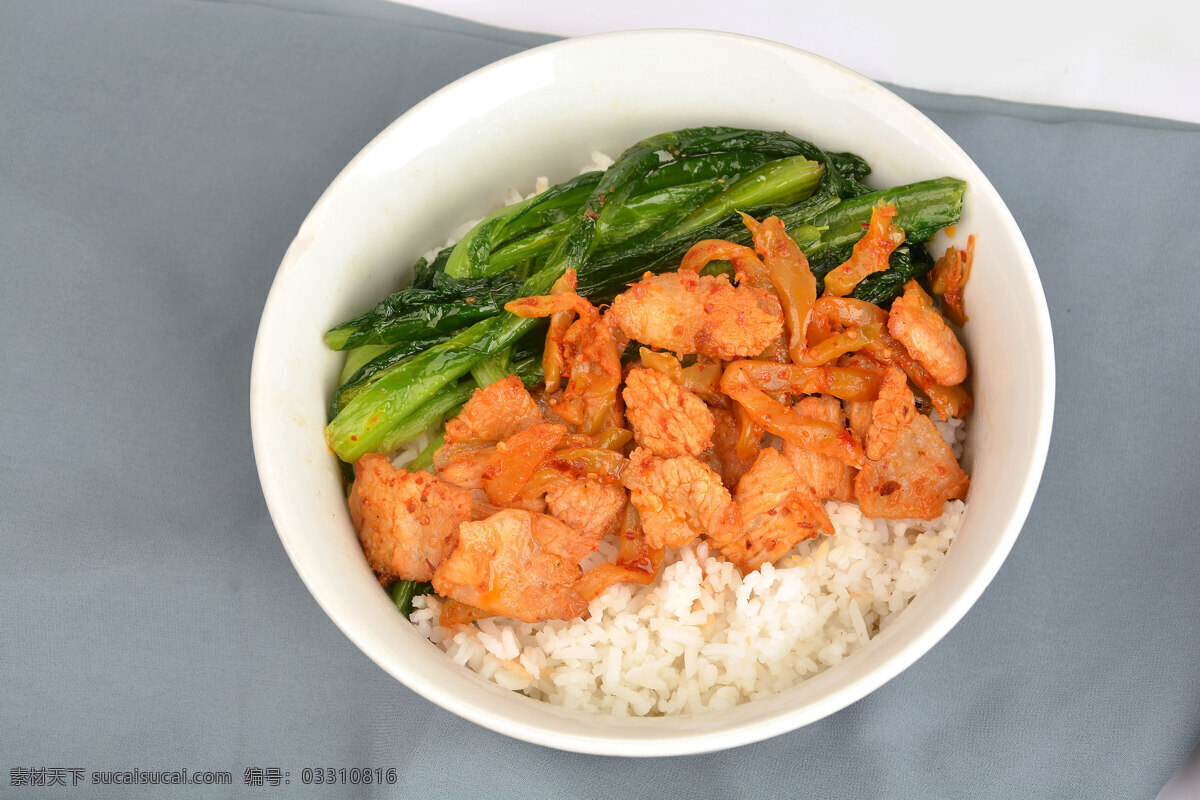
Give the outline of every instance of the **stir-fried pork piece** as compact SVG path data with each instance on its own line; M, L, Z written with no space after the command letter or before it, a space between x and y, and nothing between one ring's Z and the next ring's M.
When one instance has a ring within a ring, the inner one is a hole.
M439 479L472 492L472 520L483 519L499 510L498 499L509 505L536 512L542 511L545 507L540 497L531 499L509 498L507 493L497 493L496 482L504 462L498 453L500 443L523 434L536 426L536 430L560 428L546 424L540 408L516 375L510 376L474 393L457 416L445 424L445 444L434 453L433 464ZM485 490L490 484L493 488L494 498Z
M623 487L618 484L608 484L584 478L557 485L546 492L547 512L574 530L585 540L595 542L594 549L603 537L618 530L627 501L627 496Z
M738 446L739 429L733 410L715 408L711 410L715 425L713 434L714 454L724 484L728 487L735 487L740 479L751 467L759 450L754 450L754 457L745 458L740 454Z
M940 386L953 386L962 382L967 374L967 360L963 347L930 298L915 280L910 280L905 286L904 294L893 302L888 320L888 332L902 344L911 356L930 373Z
M480 489L470 489L472 500L470 521L478 521L491 516L506 507L519 509L542 514L547 508L543 497L526 498L520 497L505 506L497 505L491 501L484 490Z
M783 446L783 455L787 457L803 485L810 487L818 499L833 499L846 502L853 502L853 481L856 470L836 459L786 441ZM837 398L827 395L804 397L791 408L801 418L826 421L845 428L845 417L841 403Z
M622 394L626 405L626 416L633 430L638 443L660 457L669 458L682 455L698 456L711 446L715 420L704 402L663 373L638 367L630 371Z
M688 270L657 275L648 275L616 298L608 314L625 335L644 344L682 354L699 354L723 360L757 355L781 335L783 322L779 300L769 291L749 286L733 287L726 276L701 276Z
M445 424L445 441L447 445L459 443L494 443L505 439L543 420L541 412L519 377L512 375L474 393L457 416Z
M880 383L878 400L873 403L865 445L867 457L876 461L882 458L894 444L901 431L907 428L917 414L914 396L908 385L907 376L899 367L889 366L885 371Z
M651 548L685 546L702 532L720 541L730 539L742 527L739 512L719 475L692 456L681 456L669 459L657 458L645 449L636 448L630 456L628 466L622 475L622 482L630 491L630 500L640 514L646 542Z
M951 450L928 417L917 413L909 425L899 432L895 442L880 460L868 460L855 479L855 494L864 515L876 518L911 518L932 519L940 516L945 501L966 497L970 479L960 467Z
M715 540L722 554L745 572L752 571L764 563L776 561L801 541L823 533L831 535L835 532L832 523L820 503L808 488L803 485L788 459L772 447L762 451L751 469L739 482L735 497L743 522L742 532L723 540Z
M471 492L447 484L425 472L408 473L392 466L384 455L373 453L365 455L355 463L356 477L349 498L350 513L369 565L376 573L414 581L429 581L435 569L456 546L460 523L470 518Z
M459 544L433 575L433 585L438 594L492 613L529 622L580 617L587 612L587 603L573 586L582 574L578 555L584 548L579 534L552 517L509 508L479 522L466 522L459 527Z

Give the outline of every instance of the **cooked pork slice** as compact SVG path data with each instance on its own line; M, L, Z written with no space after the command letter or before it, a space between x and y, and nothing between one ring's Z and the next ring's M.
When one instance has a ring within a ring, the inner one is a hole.
M782 451L796 471L802 483L812 489L817 499L834 499L846 502L853 502L853 481L856 470L839 460L785 441ZM803 398L791 408L798 415L807 419L821 420L834 423L845 428L846 420L841 401L831 396L823 395Z
M496 382L483 389L476 390L458 415L445 424L445 441L447 445L462 443L496 443L544 420L537 404L527 390L519 377L512 375Z
M718 541L724 541L736 535L742 524L737 508L718 474L694 457L688 456L662 459L639 447L630 455L629 464L622 475L622 482L631 491L630 500L640 514L647 544L651 547L682 547L701 534L706 534Z
M965 498L969 485L969 478L959 465L952 451L929 418L917 413L909 425L898 434L895 442L880 460L868 460L855 479L855 495L865 516L876 518L910 518L933 519L939 516L947 500Z
M349 498L350 513L369 565L377 574L416 581L430 581L436 568L456 546L459 525L470 518L472 500L470 491L449 485L425 472L410 473L394 467L384 455L374 453L365 455L355 463L356 476Z
M701 399L664 374L653 370L639 368L629 371L623 393L627 417L638 443L660 457L667 458L683 455L698 456L710 447L715 424L712 413Z
M579 565L580 535L565 524L549 516L507 508L481 521L464 523L460 526L458 546L433 574L433 585L438 594L495 614L528 622L579 617L587 612L587 603L573 586L583 573Z
M644 344L681 354L699 354L722 360L756 356L781 335L783 328L782 310L778 299L770 291L745 285L734 287L725 276L703 276L687 270L648 276L614 299L609 315L626 336Z
M718 544L722 554L746 572L756 569L762 564L778 560L798 543L821 533L832 535L834 531L832 523L818 500L809 488L803 484L789 460L772 447L761 452L750 471L739 482L735 497L743 522L741 534Z
M593 480L582 478L551 488L545 496L548 513L574 530L579 534L583 543L590 543L587 552L594 551L604 537L619 530L627 501L627 493L620 484L608 484Z

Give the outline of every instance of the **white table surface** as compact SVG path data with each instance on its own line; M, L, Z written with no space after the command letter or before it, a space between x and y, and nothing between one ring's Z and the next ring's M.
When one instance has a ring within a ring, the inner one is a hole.
M934 0L904 6L882 0L859 0L853 4L760 0L604 0L598 3L563 0L404 0L409 4L496 26L566 36L639 28L679 27L723 30L768 38L815 52L878 80L919 89L1019 101L1140 114L1200 123L1200 50L1195 43L1195 32L1200 29L1200 5L1188 0L1145 0L1129 5L1082 4L1060 0L1011 0L1003 4Z

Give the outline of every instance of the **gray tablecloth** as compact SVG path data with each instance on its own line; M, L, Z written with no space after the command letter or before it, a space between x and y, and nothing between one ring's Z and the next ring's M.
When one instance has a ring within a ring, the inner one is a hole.
M1158 120L901 92L952 135L991 177L1024 231L1044 280L1056 336L1059 393L1053 441L1042 486L1024 531L997 579L963 621L920 662L868 698L806 729L724 753L675 759L629 760L566 754L504 738L444 712L395 683L352 645L313 602L282 551L260 494L248 432L248 380L254 333L269 284L289 241L320 192L367 141L413 103L470 70L545 40L382 3L33 0L0 4L0 444L0 795L15 797L296 797L1152 797L1200 737L1200 519L1197 322L1200 276L1195 241L1200 129ZM229 771L232 786L116 787L91 783L94 772L137 770ZM394 767L395 785L303 787L304 767ZM62 780L65 789L18 785ZM948 56L970 58L961 41Z

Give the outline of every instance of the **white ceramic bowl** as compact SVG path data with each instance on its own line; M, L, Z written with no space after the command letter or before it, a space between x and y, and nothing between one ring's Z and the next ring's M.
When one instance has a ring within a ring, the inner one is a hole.
M782 45L734 35L689 31L642 31L573 39L533 49L473 73L425 100L386 129L347 166L314 206L282 262L263 313L254 356L251 391L253 441L263 491L279 535L298 572L322 608L360 649L405 685L451 712L510 736L556 748L602 754L652 756L711 751L761 740L818 720L875 690L925 653L962 617L997 572L1018 534L1038 486L1050 435L1054 389L1053 349L1047 308L1031 256L1011 214L984 175L954 142L924 116L884 88L832 62ZM558 182L576 174L594 149L614 155L644 136L682 127L719 124L785 130L826 148L858 152L875 167L868 183L879 187L947 175L969 182L958 239L978 235L965 338L972 360L976 407L970 419L968 465L973 481L966 518L947 559L929 586L873 641L842 663L774 697L718 712L665 718L621 719L570 712L507 691L454 664L399 615L367 567L351 525L336 463L323 440L324 411L344 357L325 348L321 333L395 289L419 254L442 243L453 227L499 206L507 187L529 188L538 174Z

